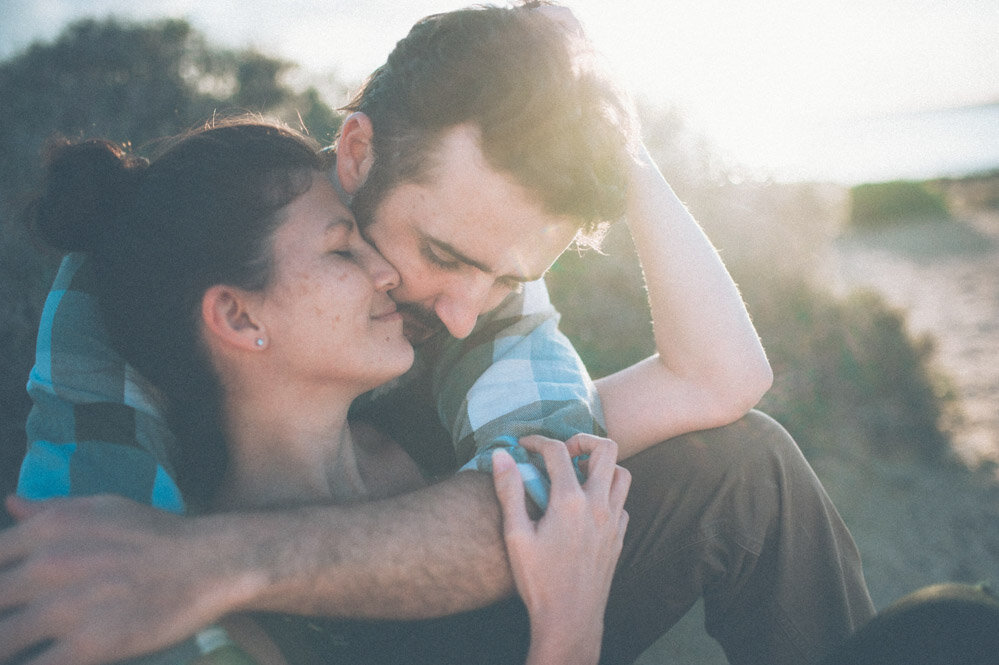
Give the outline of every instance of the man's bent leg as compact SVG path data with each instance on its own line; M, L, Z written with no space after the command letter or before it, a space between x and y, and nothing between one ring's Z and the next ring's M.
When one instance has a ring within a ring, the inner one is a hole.
M732 425L673 438L622 462L632 473L632 488L626 508L631 519L607 611L602 663L629 663L682 617L700 596L704 596L707 631L721 643L731 663L811 664L874 614L855 544L816 476L787 432L768 416L754 411Z

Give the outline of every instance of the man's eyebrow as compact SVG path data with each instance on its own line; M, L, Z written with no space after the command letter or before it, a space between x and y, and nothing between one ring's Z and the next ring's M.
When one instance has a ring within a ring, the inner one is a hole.
M467 265L487 274L495 274L495 271L487 265L466 255L448 242L420 233L424 241L437 247L450 255L456 261ZM525 276L510 274L508 275L501 275L497 278L524 283L540 280L543 275L533 276Z

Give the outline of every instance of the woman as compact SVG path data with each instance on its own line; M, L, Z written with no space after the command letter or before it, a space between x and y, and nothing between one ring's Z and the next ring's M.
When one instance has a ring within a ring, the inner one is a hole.
M311 140L278 125L237 118L177 138L151 164L128 156L112 144L96 141L56 147L49 158L46 188L36 207L36 224L44 240L61 251L87 252L102 315L117 351L157 388L179 446L170 459L186 504L198 511L376 499L413 488L423 483L415 464L393 443L369 428L355 430L347 421L348 407L357 396L405 372L413 361L413 350L402 334L402 320L387 292L399 282L396 272L361 236L351 215L326 177L331 165ZM495 479L504 514L506 540L517 584L530 614L532 641L528 662L595 662L599 650L603 608L627 520L623 507L629 477L614 465L613 443L580 436L569 445L573 454L591 453L585 487L578 485L564 444L531 436L523 444L543 455L552 477L552 500L547 515L535 525L526 515L521 482L506 453L497 453ZM261 660L281 660L252 623L234 621L236 637ZM574 557L571 574L552 564L565 555ZM594 519L601 507L609 520Z

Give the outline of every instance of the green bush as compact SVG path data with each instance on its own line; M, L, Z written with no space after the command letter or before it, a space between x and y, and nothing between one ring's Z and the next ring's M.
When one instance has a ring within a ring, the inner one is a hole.
M943 196L930 190L925 183L906 181L893 181L889 182L861 184L850 189L850 225L860 228L869 228L906 221L948 220L951 216Z
M769 285L763 299L748 294L750 309L775 371L775 384L760 405L796 435L805 450L816 453L828 446L841 446L847 443L860 444L857 448L881 457L915 459L930 462L941 460L948 452L948 440L941 427L948 396L941 379L931 370L932 343L929 338L912 339L906 329L904 316L873 292L859 291L840 299L800 279L784 280ZM861 439L847 442L845 437Z
M561 314L560 329L569 337L584 363L594 377L604 376L641 360L655 352L651 321L641 273L626 227L617 224L605 238L601 252L587 250L580 253L568 251L559 258L546 277L552 299Z

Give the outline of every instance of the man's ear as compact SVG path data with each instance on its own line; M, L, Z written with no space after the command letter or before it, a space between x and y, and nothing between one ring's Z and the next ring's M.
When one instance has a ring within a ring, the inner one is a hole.
M354 112L347 117L342 125L336 151L337 155L336 164L337 175L345 192L350 195L354 195L366 179L374 160L374 156L371 143L373 135L373 127L370 118L362 112Z
M214 285L205 292L202 299L202 319L207 334L215 343L246 350L259 350L267 345L266 331L251 311L251 301L246 291L225 285Z

